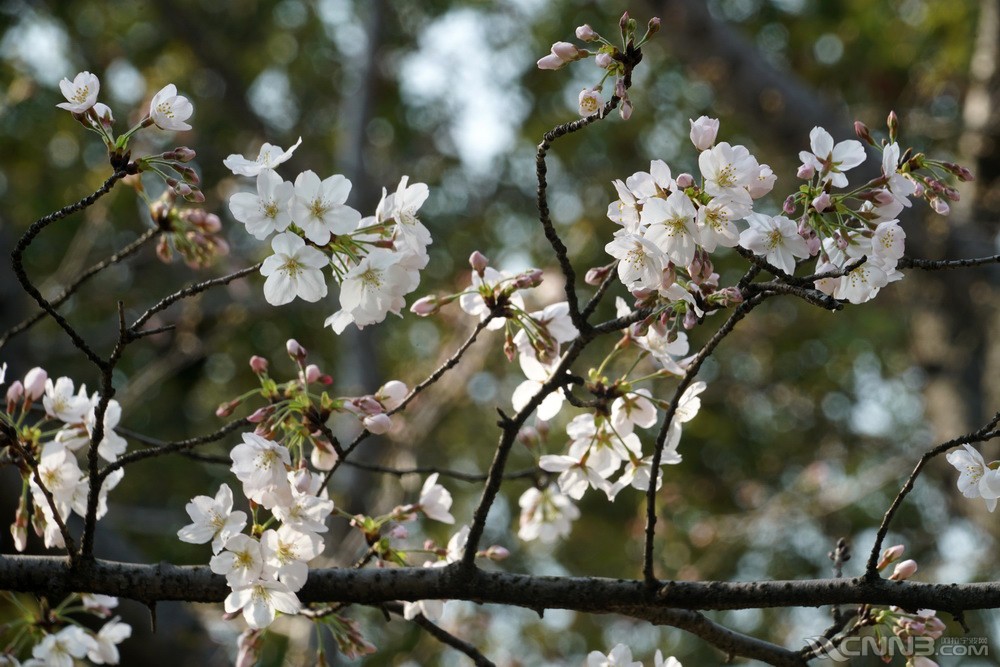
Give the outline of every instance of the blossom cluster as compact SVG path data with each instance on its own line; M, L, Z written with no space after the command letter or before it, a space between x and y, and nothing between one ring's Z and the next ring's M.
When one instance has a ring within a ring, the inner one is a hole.
M82 626L70 615L82 612L106 619L111 615L111 610L118 605L118 599L112 596L88 594L72 594L56 607L49 610L45 604L40 606L36 619L31 616L19 618L5 625L9 629L19 629L15 640L5 647L0 656L0 665L19 665L23 667L72 667L76 660L86 658L95 664L117 665L121 662L118 645L132 635L132 627L116 616L108 620L96 632ZM23 650L22 646L29 640L35 642L31 649L31 658L21 662L15 657ZM30 622L32 627L25 627Z
M237 192L229 198L230 213L258 240L271 239L272 255L265 259L260 271L265 278L264 297L272 305L283 305L297 298L314 303L327 295L328 287L322 271L329 267L334 280L340 285L340 309L324 321L338 334L352 323L359 328L382 321L388 313L398 314L405 304L404 297L418 287L421 271L430 260L426 249L431 242L431 235L416 215L430 192L424 183L411 183L404 175L393 193L384 192L373 216L365 217L346 203L352 183L339 173L322 179L311 169L300 173L293 182L283 180L275 169L289 159L302 140L286 150L265 142L253 160L234 153L223 162L234 174L256 179L256 192Z
M94 437L101 396L97 393L89 394L84 384L76 392L72 378L60 377L54 381L43 368L35 367L28 371L23 379L12 382L7 389L5 410L0 413L0 421L10 429L11 442L5 445L7 456L19 463L23 482L23 490L11 531L16 549L23 552L27 545L27 528L29 521L48 549L66 547L60 523L65 524L72 513L86 516L90 479L81 467L79 457L84 456ZM126 451L127 443L115 430L121 418L121 406L112 398L107 403L103 417L103 437L97 445L97 454L106 461L113 462ZM107 494L123 479L124 471L119 468L107 476L99 491L96 518L101 519L107 512ZM0 386L4 383L7 364L0 365Z

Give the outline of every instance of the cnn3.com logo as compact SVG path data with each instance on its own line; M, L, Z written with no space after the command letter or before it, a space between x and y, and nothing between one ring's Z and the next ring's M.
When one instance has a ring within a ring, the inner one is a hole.
M990 655L986 637L943 637L936 640L927 636L921 636L902 638L898 637L852 636L833 639L822 636L805 638L806 643L812 651L813 655L839 662L847 662L856 657L875 656L890 658L896 656L915 657L919 656L934 657L954 656L961 657L981 657Z

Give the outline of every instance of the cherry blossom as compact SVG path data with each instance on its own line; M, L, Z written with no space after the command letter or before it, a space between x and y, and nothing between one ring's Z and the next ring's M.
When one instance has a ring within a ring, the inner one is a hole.
M802 151L798 155L802 162L819 173L824 182L829 182L833 186L839 188L847 187L848 181L843 172L860 165L866 158L864 147L858 140L845 140L834 145L834 141L831 135L824 129L817 126L810 133L810 145L812 152Z
M643 206L641 221L645 227L644 238L653 243L675 264L685 266L691 262L701 234L695 223L697 212L689 197L682 192L674 192L665 199L654 198L648 199Z
M296 614L301 608L301 603L288 586L278 581L268 580L258 580L251 583L235 587L223 604L226 612L231 614L242 610L244 618L251 628L258 629L269 626L274 620L277 612Z
M579 115L586 117L603 111L603 102L599 90L595 88L586 88L579 93Z
M97 98L100 88L100 83L97 76L87 71L83 71L77 74L72 81L64 77L59 83L60 90L67 101L56 105L57 107L80 115L93 107L97 102Z
M898 203L905 207L910 207L911 203L909 199L915 192L916 187L914 182L898 171L899 166L900 150L898 143L894 142L883 148L882 172L887 181L887 189Z
M705 180L705 191L714 196L725 196L738 200L749 200L750 196L746 188L758 177L760 168L756 160L743 145L732 146L726 142L722 142L710 149L700 153L698 160L700 170Z
M235 219L244 224L248 233L260 240L265 240L272 232L284 232L291 223L290 205L294 194L294 185L282 179L271 169L262 169L257 176L257 195L241 192L232 195L229 200L229 207Z
M321 246L329 242L332 234L346 234L354 230L361 219L360 213L345 204L351 189L351 182L341 175L335 175L321 181L318 175L310 170L299 174L294 183L294 195L291 206L291 218L303 231L309 240Z
M640 202L644 203L651 198L658 197L664 197L675 188L675 183L671 176L670 167L662 160L651 160L649 172L636 172L626 180L626 186Z
M520 539L527 541L539 540L547 545L570 534L572 522L579 518L580 512L570 499L551 484L542 490L533 487L526 490L519 498L520 515L518 535Z
M707 116L701 116L696 120L689 120L690 124L690 138L694 146L700 151L708 150L714 145L720 125L719 119L711 118Z
M593 651L587 655L586 667L642 667L641 661L634 661L632 656L631 649L623 644L618 644L606 655L598 651Z
M264 571L265 565L260 542L252 537L242 534L238 534L228 538L223 551L213 556L209 563L211 571L225 576L229 585L233 587L248 585L258 580ZM269 570L269 574L274 570Z
M119 664L120 656L117 645L132 635L132 629L130 625L121 621L119 617L115 617L104 624L94 637L96 645L88 651L87 658L98 664Z
M622 234L606 245L605 250L612 256L619 260L617 271L620 279L630 291L655 288L659 286L667 258L659 247L651 241L635 234Z
M46 635L32 650L32 656L47 667L74 667L74 658L81 659L90 652L98 650L97 641L81 627L75 625L71 625L64 628L57 633Z
M434 473L427 478L421 490L418 507L429 519L445 523L452 524L456 521L449 511L452 504L452 496L445 488L437 483L438 473Z
M243 484L244 494L249 498L269 509L277 504L284 505L291 503L291 486L287 476L286 466L290 466L290 456L287 448L275 442L252 433L244 433L242 437L244 442L234 447L230 454L233 461L232 471Z
M241 532L246 525L247 515L242 511L233 511L233 494L228 484L222 484L214 498L207 496L196 496L185 506L192 523L178 530L178 538L183 542L199 544L211 541L214 555L220 553L229 538Z
M231 154L222 163L235 174L251 177L256 176L267 170L273 170L279 165L287 161L303 141L300 136L296 143L287 150L282 150L280 146L273 145L265 142L260 149L256 159L250 160L238 154Z
M115 431L121 418L121 407L117 400L110 399L105 409L103 420L103 438L98 446L98 454L107 461L113 462L125 452L128 442ZM96 409L100 400L100 395L95 393L88 402L90 408L84 421L88 437L93 437L96 425Z
M285 305L298 297L310 302L315 302L327 295L327 288L321 269L329 264L327 257L317 249L306 245L302 238L291 232L285 232L274 237L271 244L275 254L265 259L260 270L261 274L266 277L263 294L270 305Z
M150 104L149 117L158 128L169 131L185 131L191 129L191 125L185 122L193 113L193 107L188 98L178 95L174 84L168 84L154 95Z
M974 448L965 443L962 449L954 449L946 455L946 460L960 472L957 484L959 489L966 498L983 498L986 502L987 507L991 512L995 510L1000 493L1000 471L994 469L987 465L981 454Z
M69 424L73 424L82 422L86 413L91 408L91 403L85 394L81 395L74 394L74 383L69 377L59 377L54 384L50 378L45 381L45 395L43 399L43 404L48 415Z
M313 532L301 532L290 526L284 525L276 530L270 529L263 532L260 539L261 555L265 564L281 583L286 584L292 592L296 592L305 584L308 574L307 563L321 553L323 548L323 540Z
M397 314L406 303L402 296L410 283L407 269L399 263L398 254L385 249L376 248L343 276L340 293L341 310L327 318L325 324L339 334L352 322L359 328L382 321L389 312Z
M757 255L764 256L767 261L789 275L793 275L795 268L795 258L806 258L810 256L805 240L799 235L796 223L784 216L768 216L751 212L746 218L751 227L740 234L740 245Z

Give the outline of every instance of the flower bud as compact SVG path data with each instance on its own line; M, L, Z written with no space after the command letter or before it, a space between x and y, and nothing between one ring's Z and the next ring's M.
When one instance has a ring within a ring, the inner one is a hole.
M486 268L488 267L489 261L486 257L477 250L470 255L469 260L470 265L475 272L481 277L483 276Z
M914 197L918 198L922 198L925 193L925 188L922 182L916 182L914 186Z
M398 524L391 528L388 532L388 534L391 538L399 540L404 540L408 538L409 532L407 528L404 525Z
M615 80L615 96L623 100L628 100L628 94L624 79L620 77Z
M898 134L899 126L899 121L896 112L891 110L887 118L887 125L889 133L889 139L890 143L895 142Z
M831 199L829 193L823 192L812 200L812 207L818 212L823 212L830 208L831 204Z
M485 551L484 555L489 559L495 561L502 561L506 559L510 556L509 550L502 546L496 545L492 545Z
M629 13L626 10L621 17L619 23L620 28L623 32L627 29L630 19Z
M658 17L652 17L649 21L647 25L647 30L649 37L655 34L661 29L661 19Z
M534 427L529 425L525 425L517 432L517 440L530 449L534 448L539 442L539 435L538 430Z
M536 287L541 284L542 280L543 272L541 269L531 269L524 272L515 277L514 286L519 289L523 289Z
M238 399L221 404L217 409L215 414L219 417L227 417L232 415L235 410L242 402Z
M263 629L256 629L248 628L239 635L237 643L237 655L235 663L235 667L252 667L257 664L263 644ZM237 616L239 611L236 612Z
M619 113L621 118L626 121L630 119L632 115L634 108L629 98L624 98L619 108Z
M554 54L548 54L538 60L536 64L539 69L546 70L555 70L559 69L565 65L565 62L558 56Z
M689 308L684 315L683 321L683 325L686 330L690 330L694 328L698 324L698 320L697 316L692 308Z
M363 419L364 427L370 432L376 435L380 435L388 432L392 425L391 418L383 413L373 415L369 415Z
M173 189L176 194L183 197L187 197L193 194L195 190L192 186L187 183L180 182L175 185L174 184Z
M28 371L24 380L24 391L28 401L34 401L40 398L43 394L45 390L45 385L48 378L46 371L38 366Z
M309 364L304 371L304 379L307 384L311 384L318 381L322 374L320 368L314 364Z
M795 195L789 195L784 201L782 208L782 211L787 215L791 215L795 213L796 208Z
M606 279L610 272L612 266L595 267L588 269L585 275L585 282L590 285L599 285Z
M930 204L933 210L937 213L941 215L948 215L950 212L950 207L947 202L942 199L938 197L932 197L930 200Z
M20 403L24 396L24 387L20 380L13 382L8 388L6 393L7 407L7 413L12 415L18 403Z
M874 203L878 206L885 206L891 204L895 201L895 197L887 189L879 189L874 192L873 197Z
M111 127L114 121L112 111L107 105L98 102L91 108L94 114L102 125L107 128Z
M614 61L610 54L602 52L597 54L595 58L595 64L600 68L605 69L609 69L614 63Z
M172 152L174 157L177 161L186 163L192 160L196 157L196 152L190 148L182 146L175 148Z
M685 172L680 174L676 177L675 182L679 188L685 189L693 186L695 182L693 176L690 174Z
M190 188L191 191L183 196L186 201L194 203L204 203L206 200L204 193L200 189L194 188Z
M797 177L801 179L806 180L811 179L815 173L815 169L812 165L808 164L801 164L796 173Z
M571 43L561 41L553 44L551 48L551 53L557 56L565 62L575 61L578 58L580 53L576 46Z
M410 307L410 311L416 315L422 317L426 317L438 312L440 308L437 297L433 295L429 295L421 298L414 302Z
M299 362L303 361L307 355L306 349L294 339L289 339L286 343L286 350L288 354L294 361Z
M586 42L596 41L599 37L598 33L592 29L592 27L587 23L576 28L575 33L577 39Z
M897 544L883 550L881 557L876 567L880 571L901 557L905 550L905 546L901 544Z
M958 191L954 188L950 187L946 187L944 191L944 196L948 199L952 201L956 202L960 200L960 195Z
M249 364L251 369L255 374L260 375L268 371L269 364L268 359L255 355L250 358Z
M373 396L369 395L352 399L345 407L359 414L371 415L384 413L384 406Z
M701 151L707 150L714 145L718 132L720 124L720 120L701 115L697 120L689 120L691 127L690 134L690 138L695 147Z
M387 411L396 409L410 391L404 382L398 380L391 380L383 385L376 393L376 398Z
M902 581L908 579L917 571L918 567L916 561L909 559L899 562L895 567L893 573L890 577L890 580L897 581Z
M870 145L875 146L876 143L871 135L868 127L862 121L855 121L854 126L855 132L858 138Z

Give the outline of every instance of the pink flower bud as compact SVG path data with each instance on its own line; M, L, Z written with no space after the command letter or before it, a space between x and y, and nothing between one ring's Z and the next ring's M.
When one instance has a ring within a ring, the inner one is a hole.
M823 192L812 200L812 205L815 210L819 212L822 212L830 208L831 204L831 199L829 193Z
M307 355L307 350L294 339L289 339L286 343L286 350L289 356L295 361L299 362L304 360Z
M909 559L899 562L895 567L893 573L890 577L890 580L899 581L905 580L911 577L917 571L918 567L916 561Z
M701 115L697 120L689 120L691 127L690 134L690 138L695 147L699 150L703 151L709 149L714 145L718 132L720 124L720 120Z
M647 28L648 34L651 36L659 31L661 27L661 19L658 17L653 17L648 21Z
M364 418L363 421L365 428L370 432L376 435L380 435L388 432L392 425L391 418L387 415L383 413L371 415Z
M469 264L476 273L482 277L486 268L489 266L489 260L477 250L469 256Z
M900 558L905 550L905 545L899 544L887 548L883 550L881 557L877 565L877 569L881 571L886 567Z
M251 370L256 374L260 375L268 371L269 364L268 359L255 355L251 357L249 362Z
M369 415L384 413L383 405L373 396L369 395L352 399L346 407L358 413Z
M206 215L204 220L200 226L203 231L208 234L215 234L221 231L222 226L220 217L212 212Z
M6 393L7 407L8 414L13 413L18 403L20 403L24 396L24 387L21 381L14 381L8 388Z
M309 364L304 371L304 378L306 383L309 384L317 382L322 374L320 368L314 364Z
M597 32L593 30L589 24L585 24L576 28L575 34L578 39L585 42L591 42L596 40L600 37Z
M698 319L693 309L689 308L685 313L683 320L683 325L685 329L690 330L694 328L698 323Z
M192 160L196 157L196 152L190 148L181 146L172 151L175 160L182 162L188 162Z
M855 121L854 126L855 132L859 139L873 146L875 145L875 142L871 135L868 127L862 121Z
M914 188L914 196L917 198L922 198L925 193L925 188L922 182L916 182Z
M274 411L273 406L266 406L256 410L246 418L248 422L256 424L264 422Z
M614 61L610 54L604 52L600 52L595 58L595 63L599 68L606 69L610 68L614 63Z
M930 205L935 212L941 215L948 215L950 212L950 207L948 203L939 197L932 197L930 201Z
M254 629L248 628L240 634L237 644L237 655L235 663L235 667L253 667L258 661L263 643L263 629Z
M693 176L688 173L681 173L676 177L675 181L678 187L684 189L688 188L693 186L695 182Z
M879 189L874 192L873 199L877 206L885 206L895 202L895 197L887 189Z
M577 59L580 53L576 46L571 43L559 41L553 44L551 48L551 53L559 57L565 62L569 62Z
M178 195L184 197L190 196L195 191L189 184L185 183L177 183L173 188L174 192Z
M945 197L952 201L956 202L960 201L960 194L956 189L951 187L947 187L944 191Z
M789 195L785 200L782 207L782 211L787 215L791 215L795 213L796 208L796 204L794 195Z
M615 82L615 96L621 99L628 99L627 90L625 83L623 78L617 78Z
M409 532L407 528L403 525L397 524L390 529L388 533L391 538L399 540L403 540L408 538Z
M45 385L48 378L46 371L38 366L28 371L24 380L24 389L27 400L34 401L40 398L43 394L45 390Z
M565 65L565 61L555 54L549 54L537 60L537 68L544 70L555 70L559 69Z
M491 560L496 561L502 561L506 559L510 556L509 550L502 546L496 545L492 545L485 551L485 556Z
M520 274L515 278L514 283L516 288L523 289L536 287L542 283L543 271L540 269L531 269Z
M436 313L439 311L439 303L437 297L433 295L429 295L421 298L414 302L410 307L410 311L416 315L422 317L426 317Z
M539 440L539 434L537 428L527 425L518 430L517 437L518 441L527 447L532 448L538 444Z
M223 403L218 407L215 414L219 417L227 417L232 415L235 410L241 403L239 399L224 403Z
M814 176L815 172L815 168L810 164L801 164L796 173L797 177L801 179L806 180L810 179Z
M601 267L595 267L588 269L585 275L585 282L590 285L599 285L606 279L610 272L611 266L603 266Z
M629 98L625 98L622 102L619 108L619 113L621 118L626 121L630 119L634 110L634 108Z
M899 126L899 122L898 117L894 110L889 113L887 120L887 125L889 132L889 138L890 142L895 141L898 134Z

